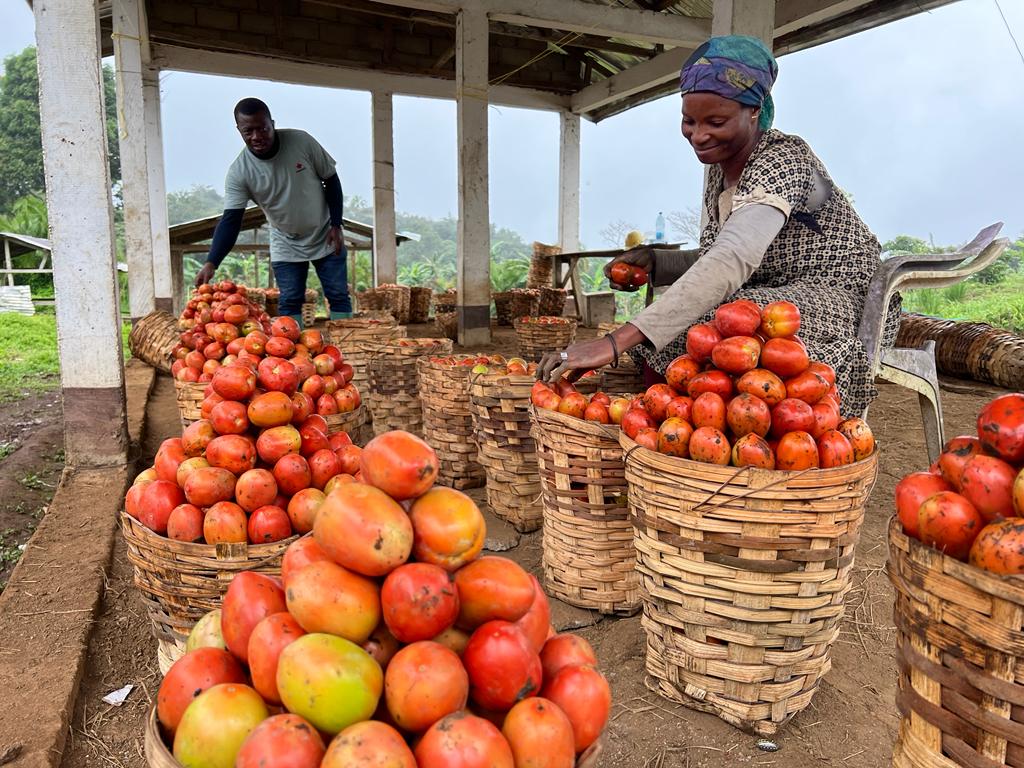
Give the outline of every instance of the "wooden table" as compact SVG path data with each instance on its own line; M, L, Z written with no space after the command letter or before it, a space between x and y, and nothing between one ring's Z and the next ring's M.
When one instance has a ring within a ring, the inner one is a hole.
M597 250L555 254L551 256L553 263L553 283L555 288L564 288L571 281L576 320L582 321L583 317L579 298L583 295L577 268L578 261L582 259L613 259L630 251L639 249L618 248L618 249ZM645 247L656 248L660 250L679 250L686 242L678 243L663 243L653 244ZM646 304L650 304L653 299L653 285L647 283ZM563 273L563 266L567 266L568 270Z

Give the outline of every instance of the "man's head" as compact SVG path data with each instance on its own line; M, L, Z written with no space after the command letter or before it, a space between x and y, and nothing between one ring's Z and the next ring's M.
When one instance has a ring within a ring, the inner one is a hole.
M257 157L262 157L272 152L275 142L275 136L274 123L271 117L270 110L264 102L255 98L245 98L238 102L234 109L234 115L236 126L246 145Z

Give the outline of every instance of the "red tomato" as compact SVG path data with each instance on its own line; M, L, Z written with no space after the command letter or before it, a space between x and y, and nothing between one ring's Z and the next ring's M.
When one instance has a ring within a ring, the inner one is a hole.
M385 579L381 592L383 619L391 633L402 643L411 643L431 639L454 624L459 614L459 601L458 592L450 574L439 566L426 563L408 563L395 568Z
M202 647L185 654L172 665L160 685L157 698L157 716L163 726L170 734L174 733L186 708L202 692L215 685L223 683L246 683L245 671L234 657L226 650L210 647Z
M438 642L422 641L410 644L397 652L388 665L385 675L385 697L387 709L396 724L406 731L422 733L443 717L465 708L469 691L469 677L458 655Z
M918 510L926 498L943 491L953 491L952 487L941 477L928 472L914 472L901 479L895 488L895 499L897 514L906 534L914 538L919 538L918 523Z
M807 432L801 431L787 432L780 438L776 452L776 467L780 470L801 470L818 467L820 463L818 448L814 438Z
M516 768L510 746L501 733L492 723L463 710L447 716L433 725L416 745L415 756L418 768Z
M969 459L964 465L961 477L961 493L978 511L987 523L1002 517L1014 516L1013 487L1017 473L1014 468L1001 459L984 455L977 455Z
M570 633L553 635L545 643L540 654L544 680L551 680L561 670L566 667L576 665L588 665L596 667L598 663L597 656L590 643L583 637Z
M263 619L255 626L250 635L247 650L248 663L253 686L266 702L281 704L276 678L279 657L282 650L305 633L296 620L287 612L273 613Z
M566 714L572 725L576 752L580 753L597 740L607 722L611 704L611 691L608 682L595 667L583 665L565 667L544 685L542 696L552 701Z
M1024 393L1018 392L997 397L985 406L979 415L977 421L978 435L985 447L1009 463L1019 467L1024 461Z
M972 504L959 494L947 491L943 491L929 497L922 504L919 510L918 528L921 541L955 558L962 560L966 558L976 537L984 526L984 521Z
M243 571L234 576L223 599L222 620L222 630L226 646L242 662L248 662L248 646L250 635L257 624L269 615L287 610L284 592L276 580L268 576L251 571Z
M982 453L982 445L979 439L972 436L958 436L948 441L938 459L939 468L942 476L955 490L959 491L962 486L962 476L964 468L969 460Z
M471 637L462 657L470 682L470 695L475 703L487 709L505 711L521 699L536 695L539 691L542 679L542 666L539 656L531 647L529 642L519 628L507 621L490 621L478 628Z
M1019 518L1009 518L988 524L980 532L971 547L968 561L975 566L993 572L1003 574L1024 574L1024 522Z

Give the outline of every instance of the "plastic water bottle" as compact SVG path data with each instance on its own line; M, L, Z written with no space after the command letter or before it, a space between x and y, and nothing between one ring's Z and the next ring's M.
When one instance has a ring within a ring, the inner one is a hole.
M665 219L662 212L659 212L656 218L654 241L660 243L665 242Z

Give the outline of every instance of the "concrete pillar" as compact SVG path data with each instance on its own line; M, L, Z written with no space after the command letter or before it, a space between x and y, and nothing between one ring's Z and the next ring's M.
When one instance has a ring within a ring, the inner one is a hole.
M775 3L762 0L714 0L712 22L712 36L718 36L734 34L751 36L759 38L771 49L773 48L775 13Z
M56 299L56 315L65 425L65 454L67 463L76 467L126 464L127 441L123 363L107 148L97 3L80 0L35 0L33 4L38 52L40 116Z
M154 283L149 202L149 189L144 112L139 14L139 0L113 0L113 44L115 60L118 136L121 153L122 195L124 206L125 251L128 270L129 313L133 323L154 310Z
M394 175L393 110L392 93L375 91L372 95L373 147L373 194L374 216L373 259L373 274L374 284L397 283L397 259Z
M148 174L152 256L156 308L176 314L183 308L186 298L181 285L176 281L175 266L172 262L169 240L166 186L165 180L159 81L159 70L147 66L143 72L143 97L146 132L146 155Z
M559 186L558 242L564 254L579 251L580 206L580 115L565 111L560 113ZM555 275L556 284L562 275ZM582 297L576 297L578 303ZM573 281L575 286L579 281Z
M458 338L460 345L471 346L490 343L490 249L488 171L488 19L485 9L473 6L463 8L457 15L456 42L456 67L458 174L457 286Z

